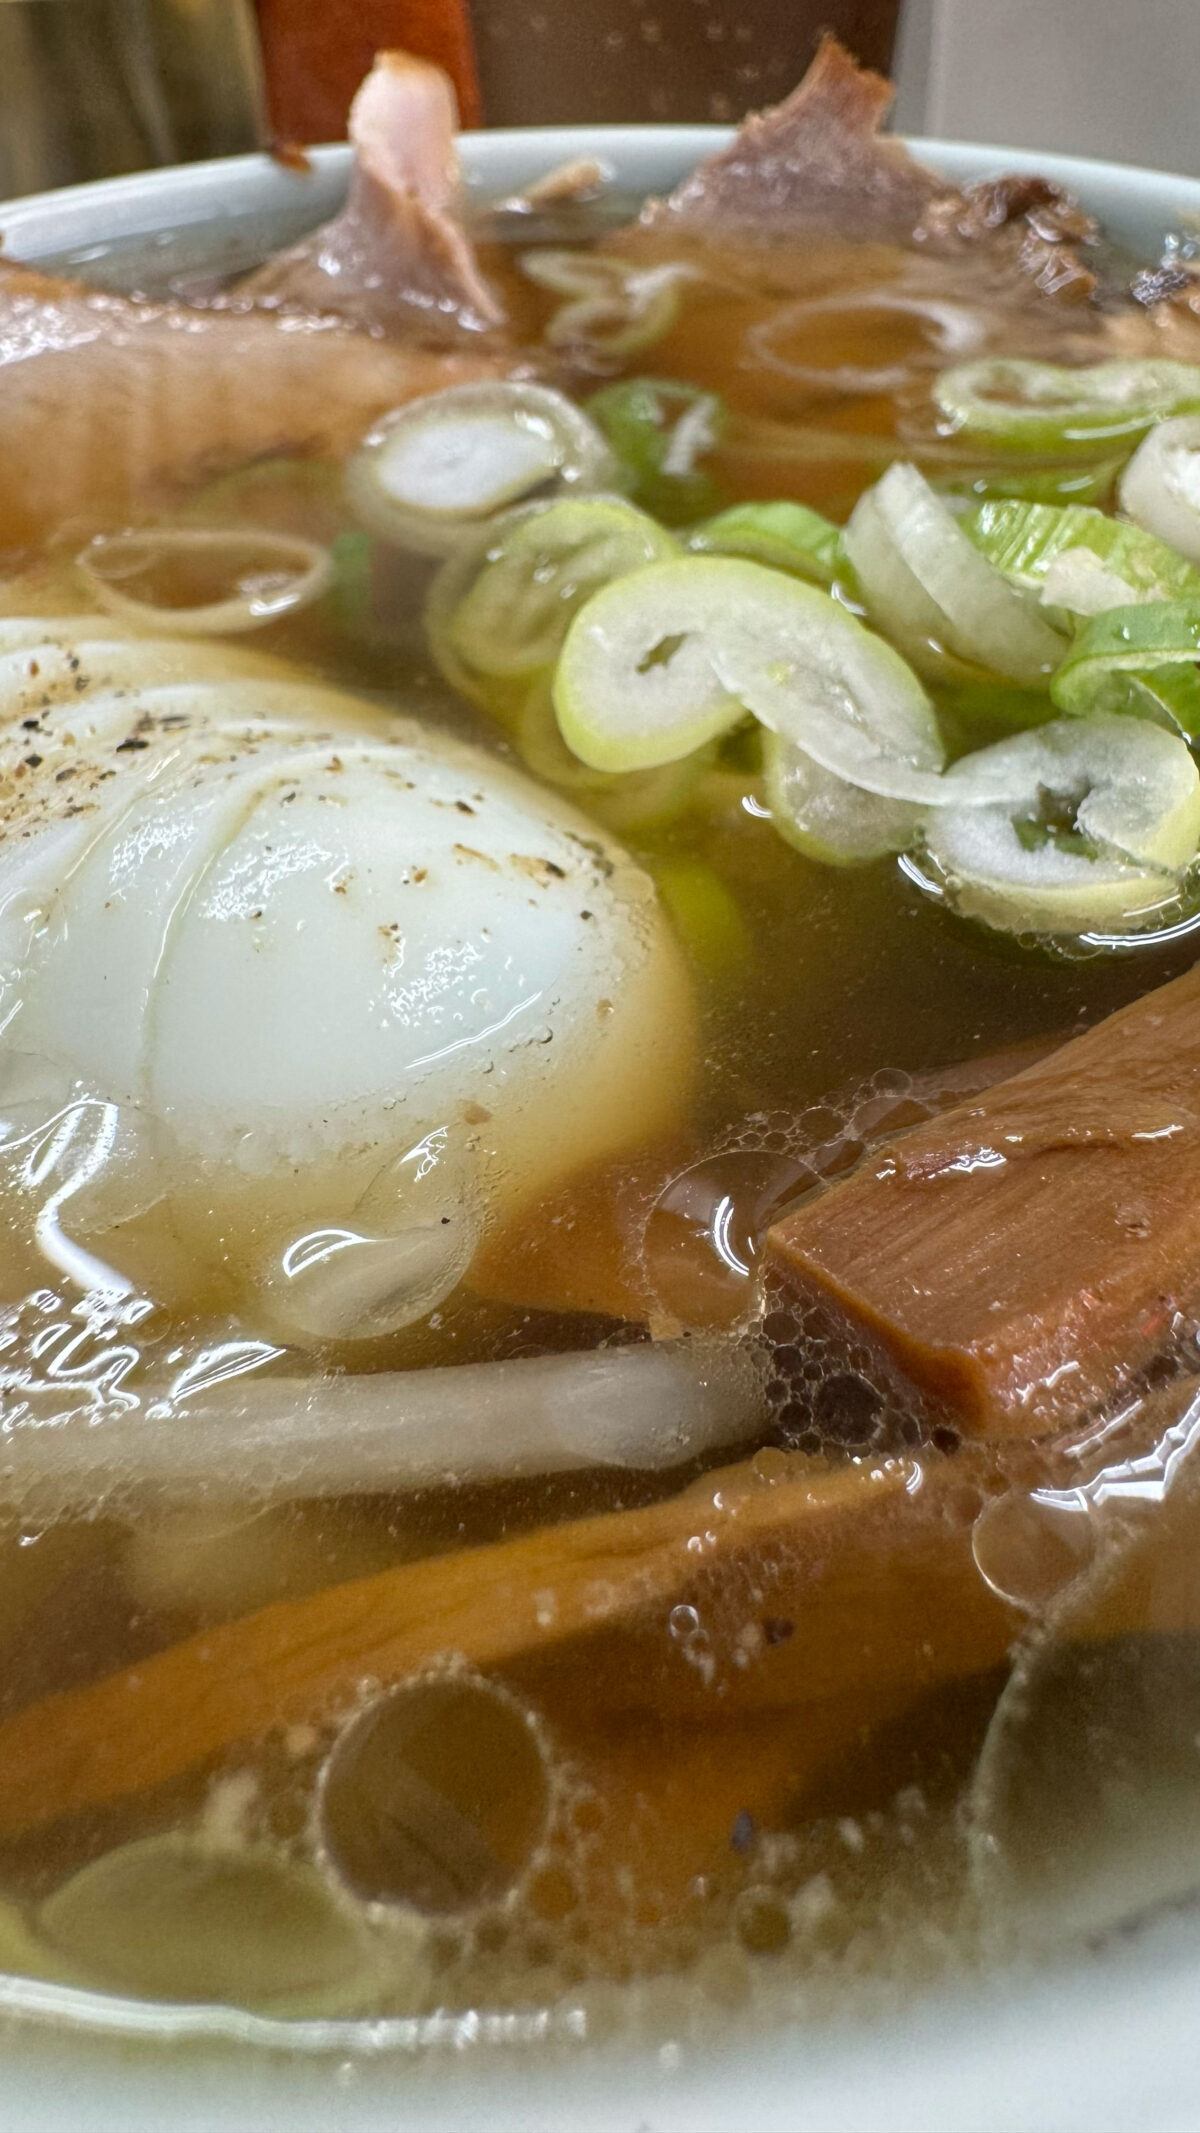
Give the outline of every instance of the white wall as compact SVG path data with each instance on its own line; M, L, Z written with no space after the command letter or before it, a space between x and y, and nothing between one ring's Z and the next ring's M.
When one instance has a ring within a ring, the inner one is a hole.
M1088 154L1200 175L1200 0L905 0L898 63L898 130Z

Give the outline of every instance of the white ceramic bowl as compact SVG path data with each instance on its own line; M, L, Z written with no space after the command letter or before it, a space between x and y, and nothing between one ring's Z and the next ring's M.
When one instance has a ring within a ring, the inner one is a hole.
M100 2018L85 2036L25 2016L6 2029L0 2088L0 2127L22 2133L354 2133L481 2133L779 2133L1163 2133L1200 2133L1200 1913L1185 1908L1104 1947L1036 1973L946 1987L891 2015L782 2032L708 2050L560 2044L542 2053L473 2037L465 2024L438 2050L415 2055L401 2025L382 2025L371 2050L280 2052L250 2040L236 2045L202 2035L183 2045L131 2044L105 2032ZM171 267L221 265L291 239L334 209L346 184L347 150L319 150L307 177L255 156L81 187L0 207L5 251L24 260L72 261L93 278L122 280L132 257L170 248ZM462 156L473 191L492 196L511 192L560 161L597 155L630 192L663 191L727 136L717 128L601 128L518 131L465 137ZM1039 170L1069 186L1119 240L1152 258L1166 229L1200 220L1200 181L1094 162L938 142L916 142L917 153L952 178L967 181L1005 169Z

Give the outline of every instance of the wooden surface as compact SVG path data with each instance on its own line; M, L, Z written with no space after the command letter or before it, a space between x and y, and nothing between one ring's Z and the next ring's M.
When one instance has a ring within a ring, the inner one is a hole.
M900 0L257 0L271 121L280 139L303 142L340 138L354 90L378 48L402 47L442 64L456 83L464 126L639 121L728 121L782 97L803 74L822 28L833 27L859 58L886 72L893 52Z

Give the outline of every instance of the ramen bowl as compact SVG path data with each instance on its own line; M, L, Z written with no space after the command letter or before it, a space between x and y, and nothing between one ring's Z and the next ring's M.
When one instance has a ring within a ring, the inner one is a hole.
M334 2133L411 2126L452 2133L487 2124L492 2133L716 2133L732 2126L757 2133L1127 2133L1135 2123L1168 2133L1200 2129L1200 2074L1195 2041L1200 1984L1200 1907L1185 1900L1131 1909L1051 1963L1000 1966L986 1978L873 1995L832 2019L825 2013L772 2024L757 2016L706 2042L663 1991L651 2022L628 2026L617 2001L581 1998L578 2009L359 2023L262 2021L207 2007L157 2010L32 1982L0 1985L5 2034L4 2121L32 2133L207 2129L205 2133ZM6 253L119 289L233 269L291 241L334 211L346 189L348 150L317 150L304 174L260 156L123 179L16 202L0 210ZM663 192L727 137L720 128L607 128L522 131L465 137L461 152L471 192L480 200L506 198L558 163L596 158L622 196ZM936 142L915 142L915 152L948 177L966 183L1002 170L1037 170L1072 190L1120 245L1154 258L1165 232L1200 218L1200 182L1095 162Z

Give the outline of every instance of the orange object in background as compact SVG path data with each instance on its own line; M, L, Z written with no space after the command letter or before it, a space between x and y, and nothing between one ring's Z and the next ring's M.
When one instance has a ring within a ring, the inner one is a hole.
M481 124L481 108L472 27L466 0L257 0L269 118L278 140L310 144L344 138L350 101L380 49L403 49L440 64L455 84L462 126Z
M350 99L378 49L401 48L440 64L455 82L463 126L647 121L732 121L785 95L804 73L823 29L833 28L860 60L885 72L891 63L900 0L257 0L268 108L277 138L304 143L343 138Z

